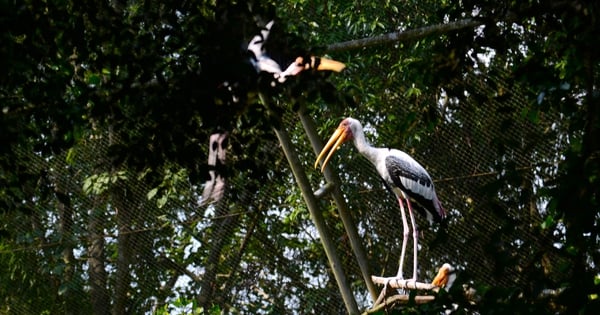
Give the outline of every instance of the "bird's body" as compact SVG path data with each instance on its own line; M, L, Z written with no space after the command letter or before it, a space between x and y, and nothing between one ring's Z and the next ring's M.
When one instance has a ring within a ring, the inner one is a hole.
M408 225L404 207L404 201L408 207L413 232L414 244L414 257L413 276L412 280L416 280L417 270L417 242L418 236L417 227L414 218L411 204L415 202L423 209L427 218L431 222L439 222L445 217L445 211L436 194L433 182L425 169L414 159L406 153L397 149L379 148L371 146L367 141L361 124L358 120L351 118L346 118L341 123L319 155L314 166L316 167L327 151L331 149L323 162L321 170L323 170L335 151L340 147L343 142L351 140L359 152L369 160L376 168L379 174L395 194L400 205L404 230L404 236L397 277L403 279L403 265L407 239L409 235Z
M397 197L410 198L417 202L421 206L416 209L423 210L421 214L425 216L430 223L442 221L443 210L437 196L430 176L422 166L408 154L400 150L394 149L369 147L361 153L371 161L386 184L393 192Z
M281 67L277 62L268 56L265 49L265 42L267 41L271 28L275 21L271 21L266 24L259 34L255 35L250 42L247 49L252 53L254 58L251 58L251 61L257 72L263 71L279 75L282 72Z
M325 58L311 57L307 60L303 57L299 56L295 57L289 64L285 65L285 69L276 61L270 57L265 48L265 43L268 39L274 21L271 21L264 26L260 33L254 36L248 45L247 50L252 53L250 60L252 64L258 73L263 72L271 73L276 81L280 83L285 82L288 77L297 75L301 72L312 68L321 71L334 71L338 72L342 71L345 67L343 63L333 60Z

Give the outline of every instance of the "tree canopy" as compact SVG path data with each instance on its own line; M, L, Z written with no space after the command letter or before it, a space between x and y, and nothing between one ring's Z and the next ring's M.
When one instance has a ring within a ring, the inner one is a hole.
M334 268L341 268L359 311L367 311L373 302L361 268L366 266L373 275L395 275L402 234L398 205L377 176L374 168L349 145L331 162L368 261L357 259L345 215L331 197L318 198L319 213L312 213L292 171L299 167L314 191L325 183L323 175L312 167L316 156L307 135L313 123L319 136L325 139L345 115L361 119L371 144L402 149L416 158L430 173L450 218L440 226L428 227L421 218L420 278L428 282L444 262L456 266L458 278L452 289L438 293L434 302L393 307L397 313L521 313L596 314L599 310L599 227L600 121L598 85L600 58L595 42L600 36L600 6L582 1L409 1L405 2L317 1L108 1L28 1L0 1L1 12L0 83L0 267L0 313L22 314L231 313L353 313L345 301ZM268 74L255 72L246 49L250 39L270 20L276 21L266 47L276 59L327 54L348 66L342 73L305 72L273 87ZM202 199L203 188L215 170L227 181L224 197L214 203ZM227 134L225 164L209 165L209 137L216 133ZM332 266L322 238L331 240L342 266ZM286 134L297 160L282 154ZM325 223L326 235L314 227L320 218Z

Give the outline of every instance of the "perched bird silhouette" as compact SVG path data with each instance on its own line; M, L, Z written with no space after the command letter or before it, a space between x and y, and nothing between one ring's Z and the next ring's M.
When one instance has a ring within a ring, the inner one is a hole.
M263 72L271 73L276 81L280 83L285 82L288 77L297 75L301 72L306 70L313 69L320 71L333 71L338 72L342 71L345 67L343 63L330 59L312 56L308 58L297 56L290 62L282 65L273 59L266 50L266 43L269 37L274 21L269 21L261 31L252 38L248 45L248 51L252 52L251 61L258 73ZM271 85L275 85L274 81Z

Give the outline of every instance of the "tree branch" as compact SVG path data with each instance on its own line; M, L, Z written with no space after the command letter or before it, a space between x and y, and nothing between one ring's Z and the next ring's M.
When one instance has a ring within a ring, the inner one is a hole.
M376 300L374 304L374 308L379 306L381 304L390 304L389 299L383 300L387 294L387 289L390 288L394 289L415 290L425 290L437 292L439 289L438 287L432 284L419 282L413 280L409 280L399 279L396 277L385 277L371 276L372 282L375 284L385 285L379 296ZM426 299L427 300L422 303L431 301Z
M396 289L419 290L432 290L438 287L437 286L427 283L418 282L413 280L407 280L399 279L396 277L388 277L370 276L374 284L385 285L389 286L391 288Z
M320 211L318 202L315 197L306 174L295 150L295 148L286 131L282 129L273 129L279 141L297 183L300 189L314 224L318 232L325 252L339 289L347 311L350 314L359 314L358 307L346 276L344 272L342 263L336 251L336 246L329 233L322 214ZM260 101L266 105L269 100L261 93L259 93Z
M164 254L160 254L157 261L159 262L162 268L170 270L174 270L175 274L173 278L177 279L182 274L187 276L196 283L201 283L202 278L186 268L185 266L180 264L172 259L168 257Z
M327 47L326 52L338 52L373 46L386 44L403 41L418 39L435 34L441 34L468 28L472 28L483 24L483 22L469 18L457 21L418 28L411 30L394 32L376 36L354 40L332 44Z
M389 297L383 302L364 312L362 315L379 313L381 310L395 306L397 304L406 304L410 299L410 295L395 295ZM434 300L436 296L415 296L414 298L416 304L422 304L430 302Z
M368 261L362 241L362 238L359 236L356 225L353 220L344 197L341 191L341 180L331 167L327 167L323 173L327 182L325 187L330 186L330 192L335 202L346 233L350 242L351 248L355 256L366 286L373 300L377 300L377 295L375 286L370 280L369 276L370 274ZM319 136L313 119L305 112L304 106L298 111L298 115L304 128L306 134L317 156L323 147L323 143ZM319 199L320 189L313 195Z

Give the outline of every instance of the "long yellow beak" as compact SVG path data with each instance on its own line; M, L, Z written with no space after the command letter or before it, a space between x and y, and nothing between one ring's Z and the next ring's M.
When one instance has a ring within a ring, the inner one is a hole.
M334 60L326 58L320 58L320 61L316 69L320 71L331 71L340 72L346 67L344 63ZM311 56L311 62L315 62L315 58Z
M336 150L340 147L347 138L347 134L345 128L341 127L338 127L329 140L322 150L319 154L315 162L314 167L317 168L320 161L325 155L328 150L329 152L322 164L321 168L321 172L323 172L325 167L333 155Z

